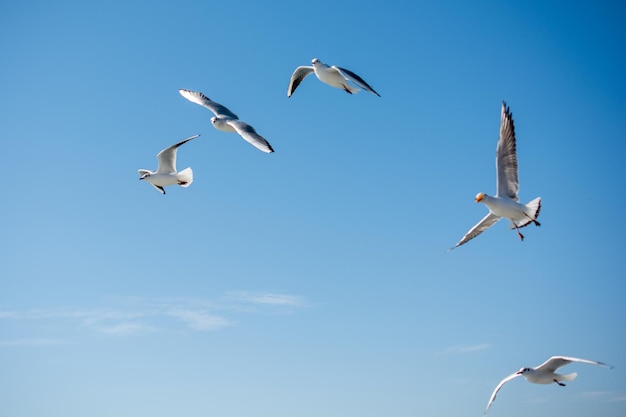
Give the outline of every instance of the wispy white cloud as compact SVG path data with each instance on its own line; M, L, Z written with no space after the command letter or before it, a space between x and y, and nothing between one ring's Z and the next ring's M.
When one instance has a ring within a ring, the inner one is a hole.
M442 351L437 353L437 355L445 355L464 354L484 350L489 348L491 344L483 343L482 344L468 345L458 345L450 347Z
M207 331L216 330L223 327L227 327L232 325L231 321L222 317L202 311L187 309L173 309L167 312L168 316L175 318L181 321L191 328L200 331Z
M268 292L253 292L242 291L238 292L232 292L228 294L233 298L242 302L246 302L254 304L278 306L301 307L305 305L304 298L296 295Z
M12 346L10 347L19 346L40 346L63 345L72 344L73 342L66 340L55 339L35 338L29 339L22 339L4 340L0 340L0 346Z
M41 333L52 327L66 333L72 332L122 336L184 330L199 332L214 331L235 325L237 321L234 316L245 314L259 314L270 308L271 312L288 308L292 309L305 305L303 297L283 293L261 292L238 292L228 294L213 301L204 299L172 298L145 299L133 297L119 298L115 300L108 300L109 307L97 308L63 307L59 308L20 310L0 310L0 321L8 321L21 322L21 326L30 332ZM19 344L43 345L53 343L51 339L34 339L0 341L0 346L15 346ZM241 303L254 305L254 308L242 308Z
M613 391L587 391L581 393L581 397L589 399L595 399L607 401L612 402L617 402L626 401L626 394Z

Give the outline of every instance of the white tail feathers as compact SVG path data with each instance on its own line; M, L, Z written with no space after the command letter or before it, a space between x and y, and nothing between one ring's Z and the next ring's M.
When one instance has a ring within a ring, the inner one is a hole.
M177 173L176 177L179 182L180 187L188 187L193 181L193 173L192 169L189 167Z
M539 215L541 207L541 199L542 198L538 197L526 204L527 209L527 213L533 218L536 219Z
M574 380L577 376L577 372L574 372L569 374L563 375L560 376L559 381L570 381Z
M539 215L541 207L541 199L542 198L538 197L526 204L525 213L530 217L525 219L519 220L514 222L517 227L522 227L526 226L532 222L532 221L537 219Z

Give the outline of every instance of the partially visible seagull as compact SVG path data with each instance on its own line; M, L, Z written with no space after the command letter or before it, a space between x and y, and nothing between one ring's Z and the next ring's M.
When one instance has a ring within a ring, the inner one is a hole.
M275 152L268 141L257 133L253 127L246 123L239 120L238 116L222 105L211 100L201 92L196 92L184 89L179 89L179 93L185 98L190 101L206 108L216 115L210 119L215 128L227 132L237 132L241 137L261 151L268 153Z
M189 167L179 172L176 171L176 156L178 147L191 140L201 135L194 135L175 144L159 152L157 156L158 160L158 166L157 171L152 171L144 169L139 169L140 180L144 180L148 182L164 195L165 193L164 186L175 185L179 185L183 187L188 187L193 181L193 173L191 168Z
M518 180L518 166L516 150L516 142L513 119L509 108L502 102L500 133L496 153L497 192L495 197L480 193L476 196L475 201L484 203L489 208L489 213L477 224L468 231L463 237L451 250L470 241L504 217L510 220L511 228L516 229L519 237L522 241L524 237L518 229L532 223L539 227L541 225L537 220L541 207L541 197L537 198L525 205L518 202L519 185Z
M361 90L348 83L348 81L353 83L359 87L372 93L380 97L378 93L360 77L352 71L336 66L328 66L315 57L312 61L312 66L300 66L296 68L291 77L288 89L288 97L290 97L305 77L314 72L319 80L333 87L340 88L351 95Z
M538 384L548 384L555 383L561 386L566 386L561 381L573 381L577 376L576 372L565 375L557 374L555 371L559 368L573 362L579 362L606 367L612 370L613 366L600 362L596 361L571 357L559 356L553 356L539 366L532 368L522 368L518 371L506 377L497 385L490 398L484 413L485 416L496 397L496 395L505 383L519 376L524 376L527 381Z

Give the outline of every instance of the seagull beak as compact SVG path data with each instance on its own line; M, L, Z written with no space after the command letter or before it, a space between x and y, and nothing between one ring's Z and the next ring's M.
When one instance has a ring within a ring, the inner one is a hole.
M486 194L481 193L477 195L475 199L476 203L478 203L482 201L484 199L485 195Z

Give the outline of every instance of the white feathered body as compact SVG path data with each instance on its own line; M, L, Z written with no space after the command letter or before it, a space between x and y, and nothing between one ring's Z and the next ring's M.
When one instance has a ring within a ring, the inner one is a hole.
M497 216L510 219L513 222L519 227L526 225L537 218L538 216L541 204L541 198L538 197L527 204L522 204L510 198L485 195L481 201L489 208L490 212Z
M522 374L528 382L539 384L553 384L556 380L560 382L563 381L572 381L577 377L577 373L575 372L568 374L563 375L555 373L541 372L531 370Z

